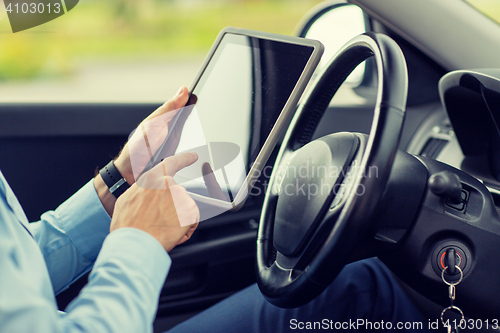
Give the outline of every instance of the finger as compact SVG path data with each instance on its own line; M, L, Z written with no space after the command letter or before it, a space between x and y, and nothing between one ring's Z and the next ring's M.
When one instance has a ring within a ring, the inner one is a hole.
M196 224L191 225L187 232L186 233L179 241L177 244L178 245L179 245L185 242L190 239L194 232L197 228L199 224L200 223L196 223Z
M197 228L199 224L199 221L198 223L191 225L191 226L187 233L186 232L186 236L190 239L193 234Z
M202 173L206 188L207 186L208 195L213 198L226 201L226 199L221 188L220 187L216 179L213 171L209 163L204 163L202 167Z
M163 169L164 176L169 176L173 177L178 171L194 163L198 160L198 155L195 153L183 153L183 154L171 156L163 160L161 164Z
M166 113L172 111L176 110L177 111L186 105L189 97L189 91L185 86L181 86L179 90L176 95L166 102L149 116L147 119L151 119L152 118Z
M170 193L177 215L179 222L181 226L188 226L199 223L200 219L200 214L199 209L195 201L191 197L185 188L181 186L176 184L172 177L168 176L163 178L168 182L168 186Z
M176 95L164 104L160 109L164 109L167 111L178 109L185 106L188 100L189 94L187 87L183 86L181 86Z

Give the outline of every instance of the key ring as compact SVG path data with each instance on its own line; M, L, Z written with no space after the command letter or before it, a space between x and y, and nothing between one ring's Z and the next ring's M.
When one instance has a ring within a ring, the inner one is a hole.
M455 286L459 284L463 279L463 272L459 266L457 265L455 265L455 267L460 273L460 278L457 282L451 283L447 281L446 280L444 276L445 272L448 268L448 266L445 267L443 271L442 269L441 276L444 283L450 286Z
M461 322L465 320L464 314L463 313L461 309L456 306L452 305L444 309L443 310L441 314L441 321L443 325L445 325L444 316L445 312L449 310L455 310L461 314L462 318L460 321Z

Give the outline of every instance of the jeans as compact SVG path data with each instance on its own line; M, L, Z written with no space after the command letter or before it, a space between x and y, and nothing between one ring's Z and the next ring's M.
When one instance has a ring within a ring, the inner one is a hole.
M318 332L328 330L351 331L399 331L430 332L428 320L419 312L385 266L378 259L372 258L347 265L333 282L317 297L306 305L292 309L283 309L275 306L266 301L255 284L237 293L173 328L170 332L209 333L213 332L224 333L234 332L257 333L299 332L303 331Z

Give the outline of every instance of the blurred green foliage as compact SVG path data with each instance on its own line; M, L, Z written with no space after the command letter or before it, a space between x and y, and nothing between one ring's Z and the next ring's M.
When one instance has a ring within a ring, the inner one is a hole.
M239 0L234 1L158 0L80 0L79 4L72 10L58 19L25 31L12 34L8 20L4 12L0 14L0 80L13 80L49 77L60 75L70 75L78 61L93 58L101 58L115 59L126 57L133 57L138 59L179 57L194 53L206 53L220 30L227 26L233 26L285 34L292 34L301 17L321 0Z

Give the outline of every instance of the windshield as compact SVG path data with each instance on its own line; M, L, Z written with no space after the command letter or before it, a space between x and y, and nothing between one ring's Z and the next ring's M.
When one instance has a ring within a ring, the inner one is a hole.
M500 23L500 0L463 0L468 3L480 12L482 13L494 21L498 23Z

